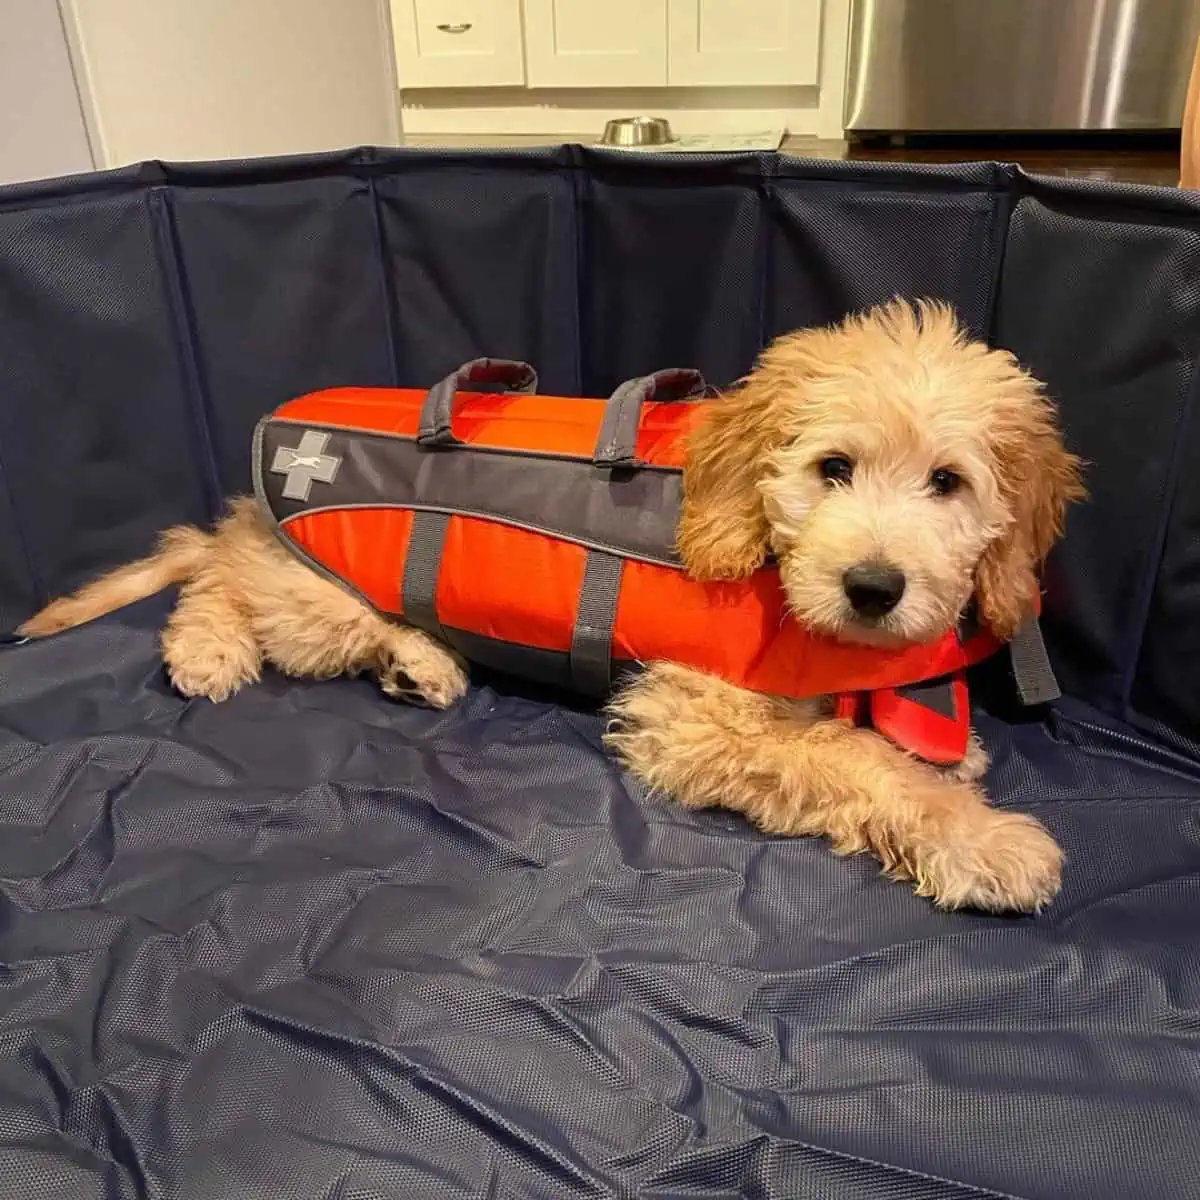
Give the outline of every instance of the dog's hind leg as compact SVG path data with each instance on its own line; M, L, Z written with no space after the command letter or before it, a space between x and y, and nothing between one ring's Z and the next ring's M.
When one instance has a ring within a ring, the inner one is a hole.
M253 636L265 657L285 674L302 678L329 678L339 675L375 674L385 694L440 709L448 707L467 690L467 671L455 653L422 631L382 616L356 597L283 551L272 535L240 513L227 555L249 610Z
M321 679L367 672L376 675L385 693L443 709L465 694L468 679L462 663L452 651L421 631L388 619L287 551L264 522L253 500L235 501L219 532L218 569L231 588L230 595L243 611L247 637L243 667L249 667L249 649L292 677Z
M467 673L460 659L448 648L420 630L383 617L339 587L307 571L303 584L304 607L274 608L269 612L257 614L256 627L268 657L281 670L294 676L322 678L371 672L386 695L439 709L447 708L467 692Z
M224 700L245 685L258 679L261 667L261 655L245 608L217 567L207 564L183 585L178 603L169 618L162 637L163 654L172 683L184 696L204 696L213 701Z

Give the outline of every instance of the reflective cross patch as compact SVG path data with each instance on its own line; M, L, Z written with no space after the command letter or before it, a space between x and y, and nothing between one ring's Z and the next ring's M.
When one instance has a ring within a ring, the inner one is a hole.
M341 457L324 454L330 439L329 433L306 430L296 448L278 447L270 468L271 473L286 475L286 480L281 495L286 499L307 501L314 480L328 484L333 483L340 467Z

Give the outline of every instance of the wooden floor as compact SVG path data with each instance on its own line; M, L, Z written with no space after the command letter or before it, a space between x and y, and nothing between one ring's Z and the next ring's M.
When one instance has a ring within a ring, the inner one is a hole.
M801 157L882 161L934 162L992 161L1015 162L1034 173L1176 187L1179 176L1178 144L1078 144L1070 145L1024 144L993 139L984 144L959 143L935 145L858 145L800 136L787 136L781 148L786 153ZM512 135L408 135L406 144L421 146L493 147L542 145L566 142L593 143L596 137L565 134L557 137Z

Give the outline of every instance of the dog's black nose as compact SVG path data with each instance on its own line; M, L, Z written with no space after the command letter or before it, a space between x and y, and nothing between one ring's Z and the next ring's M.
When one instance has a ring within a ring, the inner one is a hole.
M855 613L861 616L875 618L881 617L894 609L902 597L906 586L906 579L901 571L892 567L875 563L864 563L851 568L844 572L843 581L845 593Z

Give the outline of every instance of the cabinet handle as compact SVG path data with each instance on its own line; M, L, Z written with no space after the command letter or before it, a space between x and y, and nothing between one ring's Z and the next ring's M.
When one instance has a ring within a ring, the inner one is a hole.
M461 34L469 31L472 27L472 23L458 23L456 24L438 24L436 27L439 31L451 34Z

